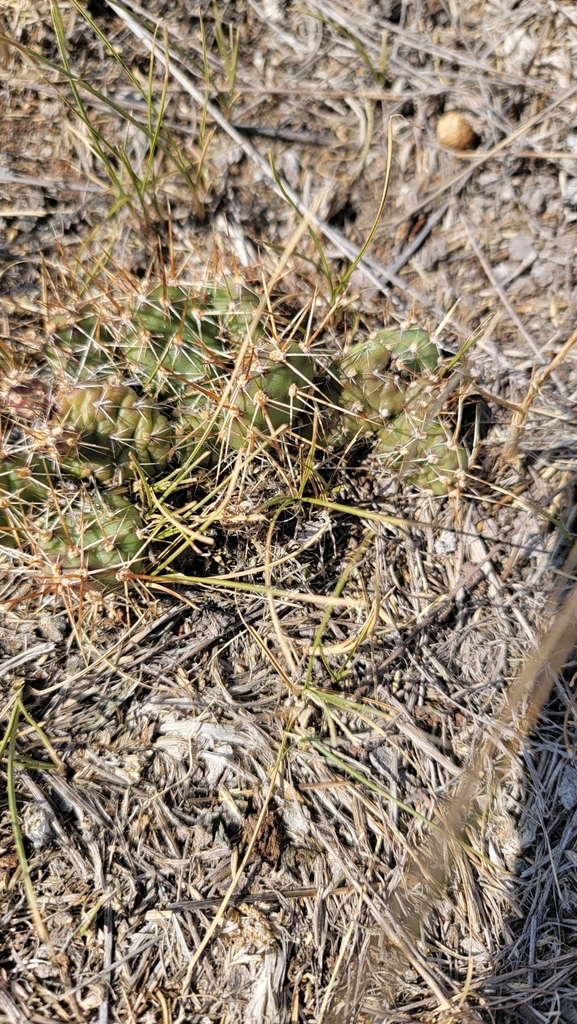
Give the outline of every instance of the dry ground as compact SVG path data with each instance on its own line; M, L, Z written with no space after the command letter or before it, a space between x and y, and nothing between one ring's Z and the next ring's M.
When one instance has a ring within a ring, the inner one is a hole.
M572 583L577 437L577 354L570 350L544 380L521 423L518 405L573 333L576 296L577 16L570 2L263 0L129 4L124 18L103 0L88 4L89 23L75 3L5 0L0 27L17 46L1 43L0 254L1 347L4 370L37 360L55 310L73 307L88 274L107 274L110 288L172 262L183 281L231 267L258 289L271 274L302 220L293 203L311 208L333 282L340 280L375 222L385 178L389 125L393 135L391 183L384 214L338 312L327 319L329 288L316 247L305 231L278 285L290 310L304 308L328 355L379 324L414 321L435 333L447 358L476 331L458 386L471 471L459 492L439 501L401 484L363 447L313 467L324 488L318 505L294 500L277 519L269 500L299 492L302 467L282 473L271 460L250 468L215 524L212 549L180 567L191 582L173 587L151 577L113 598L87 604L6 560L2 568L1 715L7 745L0 775L0 1020L10 1022L247 1022L577 1021L577 857L572 830L577 804ZM459 154L439 146L434 129L442 112L465 112L478 136L477 149ZM171 145L148 165L147 94L151 87ZM157 52L150 85L147 41L157 26ZM267 156L293 194L292 205L275 184ZM18 850L15 820L20 822L30 881ZM530 662L540 649L550 670ZM567 619L554 617L567 598Z

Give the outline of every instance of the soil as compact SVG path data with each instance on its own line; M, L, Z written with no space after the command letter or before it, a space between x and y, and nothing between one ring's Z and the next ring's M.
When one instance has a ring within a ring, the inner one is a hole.
M122 318L134 293L163 278L190 284L230 274L262 294L274 278L271 319L284 330L303 320L320 366L377 328L416 323L435 337L445 366L459 352L447 414L469 452L466 480L446 498L423 493L391 471L366 441L314 461L270 452L247 464L234 486L213 496L214 525L178 562L179 578L153 576L166 550L158 541L146 571L116 592L79 592L2 549L0 670L0 1020L251 1024L422 1021L576 1022L577 795L574 627L577 418L577 348L573 348L577 238L577 18L570 3L420 0L172 2L125 6L6 0L0 18L0 372L5 383L43 363L58 316L78 317L88 295L108 317ZM461 113L472 130L465 152L439 144L436 123L451 110ZM201 468L170 513L180 516L217 478ZM369 241L341 296L337 287ZM146 488L130 485L132 499L146 506ZM13 428L3 410L3 445ZM146 44L157 32L153 65Z

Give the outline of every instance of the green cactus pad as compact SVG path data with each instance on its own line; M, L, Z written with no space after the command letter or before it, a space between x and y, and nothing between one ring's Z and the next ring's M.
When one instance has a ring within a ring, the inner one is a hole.
M51 480L58 481L58 468L48 460L40 458L27 459L21 456L11 456L0 462L0 545L13 548L20 546L24 535L23 526L23 518L32 510L44 507L52 494Z
M244 363L229 395L229 404L222 419L222 435L226 443L239 450L254 436L262 435L269 436L283 426L293 426L305 405L314 374L314 362L294 341L284 346L270 340L249 348Z
M216 382L226 366L226 343L240 341L245 335L258 299L253 293L230 283L226 288L207 288L199 292L179 287L158 286L134 308L133 326L125 332L123 345L126 359L137 381L144 389L162 397L180 396L191 382Z
M426 428L419 426L409 414L404 413L380 430L376 450L378 454L385 455L390 468L401 472L405 480L438 496L445 495L456 484L458 471L467 469L467 454L464 448L455 441L448 430L437 420L433 420Z
M134 573L142 572L143 560L142 553L143 543L139 536L142 525L140 514L131 502L116 494L90 494L82 489L71 499L62 504L58 511L50 513L37 520L34 525L35 545L64 575L82 575L91 582L107 588L117 588L123 584L116 574L126 569Z
M180 329L184 334L197 336L205 335L207 344L212 337L215 348L222 348L215 343L220 333L236 338L241 332L245 333L253 312L259 301L257 295L231 283L227 288L209 287L199 290L159 285L134 307L133 316L135 323L141 328L156 336L172 337Z
M133 380L145 391L161 398L172 398L180 395L187 390L191 383L206 384L217 381L222 374L222 352L218 349L211 349L206 343L206 337L199 338L188 332L177 331L172 338L151 337L147 332L142 332L138 335L132 334L125 355Z
M329 368L329 382L326 393L329 404L334 410L327 412L326 444L336 447L340 447L365 434L378 431L381 425L401 412L404 402L404 385L399 376L386 372L391 358L386 346L377 337L354 345L343 357L334 361Z
M13 456L0 462L0 502L14 502L14 500L28 504L40 504L46 501L51 489L48 475L57 480L57 469L50 461L37 458L29 460L23 457Z
M96 314L90 313L77 319L71 319L69 315L56 317L56 329L53 333L52 342L46 345L45 352L47 361L55 370L59 370L75 381L94 379L103 379L113 373L115 341L113 335Z
M438 362L438 350L427 331L414 326L405 329L395 328L385 329L377 333L371 341L377 344L382 344L389 352L392 358L408 370L417 373L435 370Z
M62 465L66 473L83 478L93 473L102 483L110 480L118 467L124 467L125 476L131 473L130 464L132 455L147 475L154 476L166 466L171 448L172 432L166 417L127 385L85 385L62 392L57 396L56 401L60 421L64 428L60 443L63 454Z

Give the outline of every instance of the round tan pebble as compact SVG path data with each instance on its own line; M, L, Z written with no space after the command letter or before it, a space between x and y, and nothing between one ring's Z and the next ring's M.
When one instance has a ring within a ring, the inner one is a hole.
M466 150L472 148L476 142L476 135L474 130L468 120L461 114L455 111L452 111L445 114L439 119L436 129L437 139L442 146L457 150Z

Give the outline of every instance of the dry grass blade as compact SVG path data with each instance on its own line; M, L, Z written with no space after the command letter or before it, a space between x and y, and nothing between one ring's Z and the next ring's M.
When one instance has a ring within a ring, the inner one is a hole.
M471 813L479 787L479 780L484 778L500 744L504 742L509 746L513 735L518 743L529 735L577 643L577 586L575 586L560 607L548 632L538 640L538 650L528 657L518 678L511 688L503 711L493 719L489 732L473 757L453 801L442 813L445 835L457 837L463 834L467 818ZM428 870L439 888L444 884L446 866L450 858L449 850L436 838L427 861ZM419 933L422 917L413 918L408 914L404 918L414 934ZM419 914L425 916L435 896L432 892L419 908ZM574 567L577 548L574 548L566 561L570 572Z

